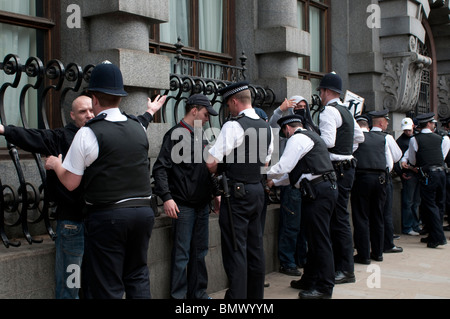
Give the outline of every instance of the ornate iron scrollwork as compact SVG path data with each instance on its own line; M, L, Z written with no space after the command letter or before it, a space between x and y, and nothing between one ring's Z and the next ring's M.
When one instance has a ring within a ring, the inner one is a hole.
M0 68L6 75L15 76L12 80L3 84L0 90L0 120L3 125L8 125L5 110L5 93L7 89L18 89L22 77L26 76L30 83L23 86L20 91L19 106L20 117L24 128L29 128L25 100L31 89L38 93L38 103L41 107L41 118L46 129L50 128L46 112L46 100L51 92L61 92L60 106L61 110L61 118L65 126L66 122L64 115L63 106L67 93L71 91L78 92L83 82L88 82L93 65L88 65L83 69L73 62L66 66L59 60L50 60L45 67L40 58L30 57L23 66L18 55L8 54L0 64ZM29 232L28 223L35 224L44 221L47 232L51 239L55 239L56 235L51 226L50 210L55 208L55 204L50 202L46 180L46 172L40 154L32 153L36 165L39 172L40 182L39 186L27 181L17 147L7 141L7 147L11 158L14 164L19 182L19 186L16 191L12 186L0 184L0 235L5 247L20 246L20 242L11 242L6 235L5 226L13 227L21 225L23 234L28 243L41 243L43 239L36 239ZM53 84L44 87L46 79Z

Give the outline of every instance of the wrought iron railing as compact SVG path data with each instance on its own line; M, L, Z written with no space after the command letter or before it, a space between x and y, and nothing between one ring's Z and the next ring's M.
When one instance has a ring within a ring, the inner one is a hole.
M173 111L172 115L175 123L179 121L179 108L187 99L190 95L201 93L207 95L210 99L213 106L218 109L219 117L219 126L221 127L225 121L228 114L225 105L222 104L222 100L218 93L220 89L232 83L246 80L246 64L247 58L244 51L239 59L242 66L234 66L228 65L190 58L183 55L183 45L179 39L175 46L177 50L173 72L170 76L170 88L163 93L169 97L162 109L162 122L169 122L168 110ZM252 94L252 106L268 109L272 109L276 99L274 92L269 88L265 88L251 84L250 87ZM214 124L210 122L211 127Z
M61 93L60 105L61 111L61 120L65 126L66 121L62 110L67 93L71 91L78 92L84 80L88 81L90 72L94 65L89 65L82 69L79 65L72 63L66 66L59 60L51 60L45 65L39 58L31 57L23 64L19 56L9 53L0 64L0 68L12 81L1 83L0 94L0 120L3 125L8 125L5 109L5 95L8 90L20 90L20 96L18 110L23 127L30 128L25 105L26 96L32 91L38 92L38 105L41 109L41 119L45 128L49 128L48 118L46 112L46 99L54 92ZM55 207L54 203L50 201L46 179L46 174L40 154L32 154L39 173L40 185L34 185L24 173L23 161L21 161L17 147L7 141L8 152L14 164L19 183L18 189L9 185L3 185L0 178L1 191L0 196L0 236L5 246L20 246L20 241L10 241L6 233L5 226L12 227L21 225L24 236L28 243L41 243L43 239L36 239L30 233L28 223L37 224L43 221L50 238L55 239L56 235L52 228L50 216ZM28 84L18 87L23 77L28 77Z
M34 90L38 97L38 108L40 108L40 119L46 129L50 128L46 109L47 99L53 94L59 94L59 105L62 124L66 126L66 119L64 115L67 93L72 92L81 92L83 84L87 84L94 65L90 64L84 67L74 63L70 63L66 66L60 60L51 60L45 65L39 58L31 57L24 64L16 54L9 54L0 63L0 72L4 72L11 81L0 84L0 122L4 125L9 125L5 110L5 93L10 90L20 90L20 97L18 109L23 127L28 129L30 125L25 107L25 99L30 92ZM30 234L29 223L36 224L43 221L48 234L52 239L56 238L51 222L55 204L50 201L47 186L46 174L40 154L32 154L39 173L39 186L33 184L24 172L23 164L16 146L7 141L7 148L19 181L19 187L2 184L2 176L0 176L0 236L3 243L6 247L16 247L21 245L20 241L12 241L7 237L6 227L21 226L23 234L29 244L42 242L42 239L37 239ZM182 55L182 45L180 41L176 44L177 48L176 62L174 66L174 73L170 74L170 87L163 93L169 96L161 111L162 122L168 122L170 111L176 123L179 119L179 109L191 94L202 93L211 98L211 103L220 111L218 126L221 127L226 120L227 112L218 93L219 89L232 83L246 79L246 58L244 53L240 59L241 63L240 67L216 64L211 62L191 59ZM275 102L275 95L271 89L250 85L254 106L271 110ZM29 83L19 88L21 79L26 77Z

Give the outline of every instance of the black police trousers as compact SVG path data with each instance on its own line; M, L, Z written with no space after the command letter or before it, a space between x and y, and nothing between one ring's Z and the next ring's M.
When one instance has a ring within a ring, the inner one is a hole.
M354 230L354 239L355 247L359 256L365 259L370 259L370 253L377 257L382 256L384 248L384 220L383 216L386 198L386 172L374 173L356 173L355 179L351 194L351 198L352 218Z
M353 167L342 170L343 176L340 172L336 171L337 177L338 193L339 191L338 199L331 220L331 238L333 247L335 268L336 271L344 271L352 273L354 272L353 245L353 238L350 223L350 214L347 208L349 201L350 193L353 185L355 173L355 168Z
M321 292L331 295L334 287L335 279L335 269L334 265L332 245L330 237L330 224L332 213L337 201L338 193L335 182L325 181L313 186L316 198L313 200L305 195L302 200L302 221L305 225L308 249L304 271L301 281L310 289L316 289Z
M447 241L443 230L443 218L445 211L446 176L444 171L436 171L434 172L428 172L428 182L420 181L420 187L421 203L420 208L422 212L424 225L425 224L429 231L428 243L442 243Z
M151 299L149 273L147 261L149 242L154 224L154 211L149 207L135 207L133 208L121 208L100 210L89 213L86 222L86 242L83 271L84 283L88 286L83 288L87 299L122 299L125 293L126 299Z
M219 219L219 223L221 231L221 240L223 265L229 281L229 288L226 292L225 299L263 299L264 295L265 263L261 217L265 196L263 187L261 183L251 184L245 184L245 194L244 198L236 198L233 189L232 183L230 183L230 207L223 195L222 198ZM232 229L234 229L235 238L237 250L234 249L234 242ZM230 219L229 206L231 211L232 223Z

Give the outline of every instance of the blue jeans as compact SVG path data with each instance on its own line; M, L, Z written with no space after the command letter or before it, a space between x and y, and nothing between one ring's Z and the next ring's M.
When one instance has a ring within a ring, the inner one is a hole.
M79 299L79 295L81 266L84 250L84 226L82 222L78 222L63 220L58 220L57 223L56 233L57 237L55 241L56 254L55 273L56 286L55 289L55 299Z
M419 224L418 210L421 201L420 194L419 180L417 174L411 174L411 179L406 180L402 179L401 201L402 219L402 232L406 234L412 230L416 231L420 231Z
M209 230L209 205L199 208L194 208L178 205L180 212L177 219L173 219L173 242L171 268L171 297L175 299L207 299L208 296L206 292L208 279L205 258L208 252Z
M301 211L302 199L300 191L292 186L283 186L280 190L280 208L279 225L278 248L278 255L281 267L290 268L296 268L297 261L303 264L305 263L306 255L306 239L305 234L300 232L301 220Z

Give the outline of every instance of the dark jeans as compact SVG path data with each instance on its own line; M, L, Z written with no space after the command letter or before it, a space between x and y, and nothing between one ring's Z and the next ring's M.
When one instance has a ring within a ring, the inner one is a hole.
M306 238L304 233L301 233L301 222L302 214L301 210L302 200L300 190L291 186L284 186L280 188L280 206L279 225L278 248L278 255L281 267L290 268L295 268L297 265L296 259L297 260L304 264L306 260Z
M88 285L85 297L93 299L122 299L125 293L127 299L146 299L151 298L150 288L149 271L147 263L147 258L149 243L154 223L154 211L149 207L140 207L136 208L120 208L108 210L101 210L89 213L85 223L87 233L86 237L85 258L86 281Z
M419 224L419 219L418 212L421 199L420 196L419 180L417 174L414 173L409 175L411 178L407 180L402 179L401 202L402 218L402 232L406 234L412 230L418 232L420 231Z
M208 296L206 292L208 279L207 270L205 260L208 251L209 229L209 204L199 208L194 208L178 205L180 212L177 219L173 219L173 242L171 268L171 297L177 299L207 299Z

